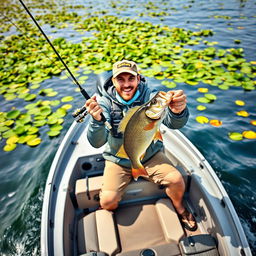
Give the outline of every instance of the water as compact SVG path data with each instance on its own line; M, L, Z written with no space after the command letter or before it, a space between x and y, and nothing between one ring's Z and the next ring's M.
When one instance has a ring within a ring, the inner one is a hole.
M211 93L215 94L218 98L216 102L208 107L207 112L208 118L219 119L224 123L221 127L214 127L210 125L203 125L196 122L195 117L201 114L196 108L198 104L196 100L199 94L196 87L185 85L178 86L187 93L190 112L190 120L182 131L202 153L213 167L229 195L239 216L249 242L254 254L256 254L256 145L256 140L231 141L227 136L228 132L250 130L256 130L248 121L256 119L256 91L244 91L240 88L233 88L227 91L223 91L218 88L201 84L202 87L208 87ZM20 145L14 152L6 152L0 151L1 168L0 173L0 217L1 221L0 232L0 255L40 255L40 222L44 188L48 172L55 153L67 130L73 120L70 112L65 118L64 130L59 137L51 139L44 133L40 134L44 142L38 147L32 148ZM207 40L219 42L217 48L225 49L238 46L233 41L237 39L242 40L239 46L245 50L245 58L249 61L256 61L256 49L255 45L256 31L256 1L251 0L245 1L230 0L226 1L180 1L174 0L172 1L152 1L152 3L161 3L173 7L173 11L163 21L156 17L139 17L143 21L149 21L155 24L162 24L194 30L201 29L211 29L216 33ZM59 92L58 98L68 95L72 95L76 98L73 103L74 108L82 106L84 101L81 95L74 91L74 85L68 80L61 81L57 76L42 83L44 88L52 87ZM119 15L132 17L143 11L143 5L148 1L141 1L140 6L134 1L120 1L116 4L124 6L124 10ZM98 0L90 12L105 10L110 14L117 14L106 1ZM94 92L96 75L90 74L86 85L89 95ZM82 36L68 29L64 36L73 42L80 42ZM250 114L249 118L240 117L235 114L238 110L247 110ZM9 110L9 106L0 95L1 105L1 111ZM237 99L245 101L246 105L242 108L233 103ZM160 88L158 80L148 79L151 85ZM231 16L230 21L223 18L212 18L217 15ZM54 37L63 36L64 28L53 35ZM72 4L84 4L84 1L68 1ZM68 2L58 0L60 7ZM3 147L4 143L0 141L0 146ZM48 34L51 29L46 27Z

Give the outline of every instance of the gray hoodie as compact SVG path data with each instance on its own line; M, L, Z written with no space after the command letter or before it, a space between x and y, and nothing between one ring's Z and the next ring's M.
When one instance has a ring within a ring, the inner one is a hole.
M90 116L90 121L87 135L88 139L92 146L97 148L102 146L106 143L105 148L103 155L105 159L116 163L122 166L130 168L131 166L130 160L118 157L116 155L119 149L123 143L123 138L122 134L118 134L117 130L119 123L125 114L130 108L144 104L156 94L156 91L152 91L147 87L147 83L142 79L138 87L140 94L138 98L130 105L126 105L119 102L116 98L116 91L110 79L104 86L102 92L102 97L98 101L100 105L103 110L103 113L106 119L113 126L114 133L112 133L107 129L102 121L97 121ZM186 123L188 119L189 113L187 108L179 115L175 114L168 108L167 112L162 122L169 128L174 129L178 129L183 127ZM163 148L163 144L160 140L155 143L153 141L147 150L145 155L142 161L142 164L148 160L159 151Z

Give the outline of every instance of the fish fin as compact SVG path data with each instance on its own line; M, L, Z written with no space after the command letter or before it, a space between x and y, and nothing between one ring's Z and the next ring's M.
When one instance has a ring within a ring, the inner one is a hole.
M142 167L138 169L132 168L132 175L135 181L137 181L139 176L149 177L148 174L143 166Z
M155 123L157 122L153 121L151 122L144 127L143 129L147 131L150 130L154 129L155 125Z
M129 121L133 115L141 106L137 106L135 107L134 107L127 111L126 115L123 118L120 123L118 128L118 132L122 132L122 133L124 132L127 125Z
M163 138L161 133L160 130L158 130L155 135L154 137L154 141L159 140L163 141Z
M124 148L124 145L122 145L119 149L117 153L116 152L116 156L121 157L119 158L124 158L129 159L129 158Z

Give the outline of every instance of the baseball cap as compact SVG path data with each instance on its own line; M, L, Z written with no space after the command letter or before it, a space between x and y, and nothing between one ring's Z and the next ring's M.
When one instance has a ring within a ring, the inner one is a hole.
M113 64L113 70L112 68L113 74L113 78L114 78L120 74L126 72L136 76L137 74L138 76L138 67L136 63L132 61L126 60L121 60L123 61L119 61Z

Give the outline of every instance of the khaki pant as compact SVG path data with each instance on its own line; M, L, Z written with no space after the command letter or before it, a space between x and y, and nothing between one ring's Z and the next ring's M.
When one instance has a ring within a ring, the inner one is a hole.
M103 183L102 187L101 194L105 191L110 191L115 192L119 194L120 198L125 188L129 183L133 177L132 178L131 169L123 167L117 164L110 161L106 161L105 166L103 178ZM174 173L179 171L174 167L172 165L170 161L163 152L159 152L144 164L144 166L149 176L147 179L155 183L163 185L170 185L170 178Z

